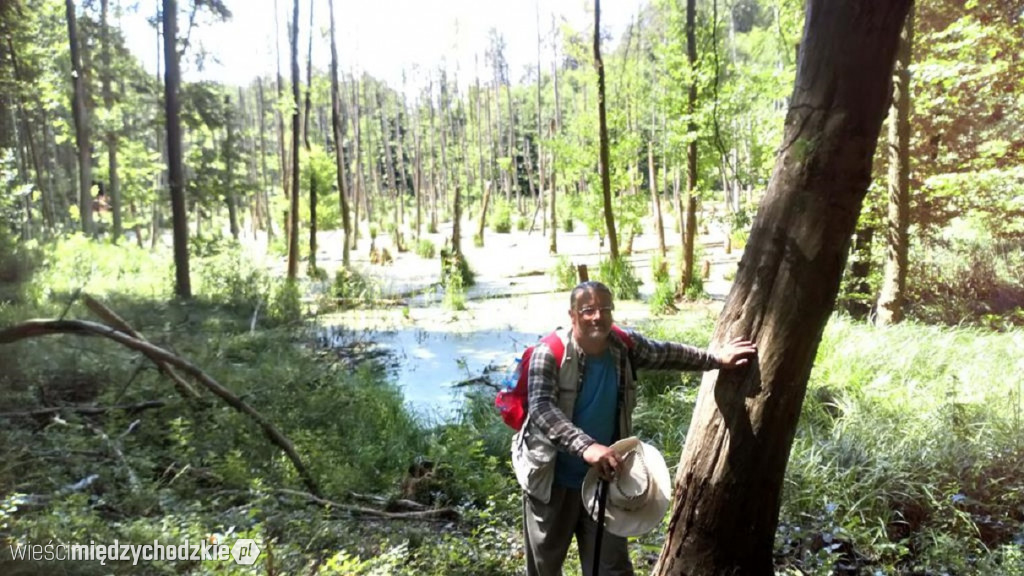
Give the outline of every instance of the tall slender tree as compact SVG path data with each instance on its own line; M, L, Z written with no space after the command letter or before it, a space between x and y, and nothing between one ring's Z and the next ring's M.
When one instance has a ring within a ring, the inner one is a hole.
M310 0L309 5L310 9L307 57L307 81L305 98L303 140L306 152L309 176L309 216L310 220L309 241L309 272L311 276L316 274L317 226L318 179L312 161L312 150L310 141L309 128L312 111L312 79L313 75L312 62L314 11L314 1Z
M618 242L611 199L610 167L605 88L605 74L600 45L600 0L594 0L594 25L593 48L594 65L597 72L598 82L599 145L601 186L604 204L604 216L609 245L609 256L612 261L619 260Z
M335 31L334 0L329 0L331 48L331 98L332 108L331 112L332 130L335 146L335 153L337 180L344 238L342 263L344 267L348 267L350 263L350 246L352 235L348 201L346 191L346 171L344 155L344 123L341 110L341 99L338 76L338 60Z
M758 361L746 369L705 374L675 479L674 500L667 537L654 573L658 575L772 575L773 549L785 470L813 363L825 326L833 310L854 230L871 177L872 160L889 100L891 74L901 30L912 0L866 3L856 0L809 0L795 83L782 140L769 187L757 214L733 286L712 337L712 348L735 337L746 337L758 343Z
M188 228L184 184L184 173L179 93L180 81L179 55L177 49L177 0L163 0L163 24L165 75L164 81L168 175L171 201L173 233L173 247L175 267L175 292L178 297L188 299L192 297L189 270Z
M893 102L889 113L888 156L888 214L886 226L886 255L880 293L877 305L877 324L884 325L898 323L903 320L903 307L905 296L909 243L908 233L910 216L910 184L909 180L910 164L910 67L913 47L914 11L913 6L901 34L899 49L893 75Z
M91 194L92 180L91 134L89 110L87 106L86 79L82 55L82 48L78 32L76 9L74 0L65 0L66 16L72 67L72 108L75 126L79 174L79 213L82 232L87 235L92 235L94 231Z
M293 14L290 29L290 52L292 89L291 140L291 192L290 196L288 250L287 276L288 280L295 280L298 271L299 235L299 216L300 140L301 129L300 74L298 49L299 11L299 0L293 0Z
M697 204L698 154L697 137L698 127L696 119L697 109L697 58L696 35L696 0L687 0L686 9L686 19L687 59L689 66L689 77L690 83L688 88L687 111L688 120L687 127L689 143L687 147L687 189L685 214L679 215L683 225L681 229L683 248L683 268L680 275L680 295L686 294L693 280L696 233L696 214Z
M122 210L122 197L118 166L118 131L112 127L115 123L114 119L109 119L105 135L108 157L108 187L111 206L112 222L111 241L116 243L123 233ZM109 0L101 0L101 54L103 70L102 75L102 96L107 113L111 114L114 110L114 97L112 87L113 70L111 55L111 46L109 18Z

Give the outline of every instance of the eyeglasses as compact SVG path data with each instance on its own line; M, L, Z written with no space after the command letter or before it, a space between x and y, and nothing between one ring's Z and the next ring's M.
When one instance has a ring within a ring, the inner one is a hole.
M614 310L614 306L605 306L603 307L585 307L577 310L578 314L585 319L588 320L595 318L600 311L606 314L610 313Z

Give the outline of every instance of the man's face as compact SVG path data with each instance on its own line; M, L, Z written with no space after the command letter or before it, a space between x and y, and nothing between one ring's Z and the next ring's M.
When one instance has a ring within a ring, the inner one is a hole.
M613 321L612 316L613 304L611 295L601 291L585 290L577 297L575 307L570 312L575 338L582 343L597 342L602 342L606 340L610 332Z

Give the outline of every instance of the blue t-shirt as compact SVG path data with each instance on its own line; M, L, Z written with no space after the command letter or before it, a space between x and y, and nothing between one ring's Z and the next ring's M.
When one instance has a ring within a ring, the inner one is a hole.
M613 439L617 409L617 393L618 381L616 368L611 353L606 351L602 355L595 357L587 356L582 386L576 400L572 420L575 424L599 443L610 446ZM557 455L554 480L557 485L576 490L580 489L589 466L582 458L559 451Z

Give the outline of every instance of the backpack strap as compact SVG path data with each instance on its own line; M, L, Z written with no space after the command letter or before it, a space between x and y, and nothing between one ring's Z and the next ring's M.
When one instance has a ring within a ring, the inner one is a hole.
M550 333L541 339L540 342L547 345L554 355L556 360L556 367L560 368L563 358L565 350L565 346L557 330Z

